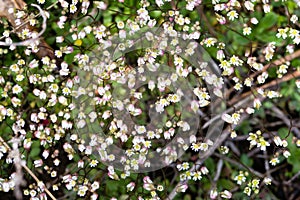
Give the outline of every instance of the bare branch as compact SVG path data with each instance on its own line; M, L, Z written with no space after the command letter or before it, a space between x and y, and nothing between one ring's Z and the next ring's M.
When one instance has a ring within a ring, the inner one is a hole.
M30 4L34 7L38 8L43 19L42 29L41 32L39 32L36 36L32 38L21 42L9 43L4 42L0 41L0 45L3 46L28 46L32 43L34 43L38 40L39 40L42 35L45 31L46 30L46 26L47 18L44 11L40 8L41 7L35 4Z
M44 189L46 193L50 196L52 200L56 200L56 199L52 193L48 190L43 182L39 180L31 170L27 167L25 162L21 162L21 161L19 162L23 165L22 166L31 176L37 183L38 186L42 188L40 189ZM4 140L0 135L0 141L6 148L10 153L12 150L12 149Z

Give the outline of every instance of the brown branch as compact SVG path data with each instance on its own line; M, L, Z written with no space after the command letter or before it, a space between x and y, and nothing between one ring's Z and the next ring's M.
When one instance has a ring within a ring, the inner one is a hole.
M288 118L285 113L281 110L275 105L273 103L272 110L276 115L279 118L290 128L290 130L294 132L299 139L300 135L300 130L296 127L294 127L292 123L292 119L288 119Z
M287 181L284 181L284 184L287 185L291 184L292 182L300 176L300 171L298 171L294 176Z
M45 191L50 197L52 200L56 200L56 199L53 195L46 187L44 183L38 179L35 175L26 165L27 164L22 163L22 167L26 170L37 183L37 184L40 188L42 186ZM7 144L1 136L0 137L0 143L5 146L5 147L9 152L12 151L11 147Z
M5 17L9 22L13 28L14 28L16 33L20 33L23 29L27 28L30 30L34 29L27 23L29 22L22 21L21 22L22 26L17 26L15 22L16 18L13 11L13 13L9 13L11 9L16 10L22 10L28 5L22 0L0 0L0 17ZM55 58L54 50L42 39L41 38L38 47L39 51L36 54L38 58L41 58L47 56L51 59Z
M217 35L215 30L210 23L205 14L203 11L203 9L204 9L202 4L200 4L196 9L202 20L203 19L205 23L205 24L207 27L209 32L212 36L216 37Z
M247 170L256 176L260 178L264 178L264 174L261 173L248 166L244 165L244 164L230 158L225 156L218 153L213 154L218 157L235 165L239 168Z
M249 78L253 78L258 75L262 73L263 72L267 71L268 68L273 64L277 66L283 64L288 61L290 61L298 57L300 57L300 50L295 51L294 53L286 55L285 57L278 59L270 63L265 65L262 70L258 71L257 71L249 76L251 77Z
M278 84L283 83L281 82L286 82L294 78L296 78L300 77L300 71L293 71L295 72L286 75L281 78L282 79L277 79L263 85L257 88L256 89L256 90L260 89L264 89L269 88ZM251 91L244 93L237 97L238 98L231 99L228 103L229 106L235 105L238 102L242 100L240 99L244 99L252 94L252 91Z
M266 71L267 71L267 69L273 65L277 65L277 66L282 64L288 61L290 61L296 58L300 57L300 50L298 50L293 53L285 56L286 57L280 58L272 62L265 65L262 70L258 71L255 72L249 75L249 78L253 78L252 79L262 73ZM228 98L230 94L234 91L234 88L231 88L227 91L226 96Z

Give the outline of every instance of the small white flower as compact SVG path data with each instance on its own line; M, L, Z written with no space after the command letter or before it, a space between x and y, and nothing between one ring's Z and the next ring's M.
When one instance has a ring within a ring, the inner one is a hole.
M273 166L274 166L279 163L279 159L277 157L275 157L273 158L268 162Z
M10 186L8 182L3 182L2 185L2 190L5 192L9 192L10 188Z
M244 6L245 4L246 9L250 11L254 11L254 4L250 1L245 1Z
M24 90L18 85L15 85L12 89L13 94L18 94Z
M243 30L243 34L246 35L250 35L252 30L251 27L245 27Z
M210 193L210 198L212 199L216 199L218 195L218 192L214 189L215 190L211 190Z
M176 188L176 192L183 192L183 193L187 190L188 186L187 184L182 184L184 185L181 185Z
M292 15L290 19L292 22L292 23L296 23L298 21L298 17L296 15Z
M230 199L232 197L232 193L231 193L227 190L223 190L225 191L221 192L221 197L226 199Z
M70 13L74 13L78 10L77 9L76 5L72 4L70 6Z
M45 0L38 0L36 1L40 4L44 4L45 2Z
M281 138L279 136L275 136L274 139L274 143L278 146L282 146L283 144Z
M287 158L292 154L288 151L286 149L283 153L284 157Z
M252 18L250 19L252 20L250 20L252 24L256 25L257 23L258 25L258 20L254 17Z
M126 187L128 192L129 191L133 191L133 190L135 187L135 183L133 182L130 182Z
M300 79L296 80L295 85L296 83L297 88L299 88L300 90Z
M222 120L224 120L226 122L230 124L234 123L233 122L232 116L226 113L222 115Z
M233 10L229 12L228 11L227 15L229 18L229 20L234 21L237 17L238 19L238 13L234 10Z
M266 185L271 185L271 180L272 182L271 178L267 177L265 177L263 181Z

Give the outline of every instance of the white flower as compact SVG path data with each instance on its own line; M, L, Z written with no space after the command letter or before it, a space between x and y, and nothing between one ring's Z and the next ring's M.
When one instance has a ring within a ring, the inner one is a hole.
M263 181L266 185L271 185L271 180L272 182L271 178L267 177L265 177Z
M259 188L259 186L260 180L258 179L254 179L250 182L252 183L252 187L255 188Z
M164 4L163 0L155 0L155 3L160 7Z
M91 190L92 192L96 191L99 187L99 182L95 181L91 186Z
M135 183L133 182L130 182L126 187L128 192L129 191L133 191L133 190L135 187Z
M56 38L56 43L62 43L64 41L64 37L60 36L59 36L57 37Z
M256 98L257 99L254 99L253 103L253 107L257 109L259 109L261 105L262 105L260 100Z
M84 166L84 162L85 161L82 160L78 161L78 166L77 164L78 168L83 168Z
M270 142L265 141L265 139L261 137L259 140L258 144L257 142L257 147L261 147L259 148L263 151L266 151L266 147L271 145L268 143Z
M20 74L16 76L16 81L21 81L25 78L24 75ZM0 82L1 82L1 81L0 80Z
M58 91L59 87L57 84L51 84L49 88L52 92L56 93Z
M245 187L244 189L244 193L248 195L249 196L250 196L252 191L250 187Z
M198 152L200 149L200 144L198 143L192 143L191 149L196 152Z
M237 184L240 185L246 181L246 178L243 173L238 174L240 175L235 176L234 180L237 181Z
M218 192L214 189L215 190L211 190L210 193L210 198L212 199L216 199L218 195Z
M159 103L156 103L156 112L161 113L164 111L164 106Z
M200 150L205 151L207 151L209 147L210 146L206 143L200 143Z
M61 103L63 105L67 106L68 105L67 98L63 97L65 96L60 96L58 99L60 104Z
M146 130L145 126L135 126L135 128L138 134L142 134L146 132Z
M180 169L183 170L188 170L189 168L189 163L188 162L184 162L183 164L182 162Z
M14 94L18 94L24 90L18 85L15 85L12 89L12 93Z
M183 193L187 190L188 186L187 184L182 184L184 185L181 185L176 188L176 192L183 192Z
M226 199L230 199L232 196L232 195L228 190L224 190L221 194L221 197Z
M111 111L108 110L104 112L102 116L102 118L106 120L107 119L112 115Z
M206 175L207 174L209 173L209 169L208 171L207 167L203 166L200 168L202 174Z
M12 103L14 107L20 106L21 104L21 100L15 97L14 96L11 100Z
M231 117L232 117L233 124L238 124L238 123L240 119L240 114L238 113L233 113Z
M278 29L278 34L277 32L276 37L280 38L283 37L281 38L286 39L288 35L287 34L287 33L289 29L290 28L287 28L283 29Z
M250 19L252 20L250 20L252 24L256 24L254 25L258 24L258 20L254 17L252 18Z
M10 188L10 186L8 182L3 182L2 185L2 190L5 192L9 192Z
M226 122L230 124L234 123L233 122L232 116L226 113L222 115L222 120L224 120Z
M274 166L279 163L279 159L277 157L275 157L273 158L268 162L273 166Z
M286 149L283 153L284 157L287 158L292 154L288 151Z
M86 192L88 189L88 187L86 186L80 186L78 191L77 194L82 197L85 196Z
M295 81L297 88L299 88L300 90L300 79L298 79L297 81L296 79L296 83Z
M37 168L42 166L43 164L43 163L42 159L38 159L40 160L35 160L34 162L34 166Z
M229 18L229 20L234 21L237 17L238 19L238 13L234 10L233 10L229 12L228 11L227 15Z
M269 13L271 9L269 4L264 4L263 7L263 9L265 13Z
M38 0L36 1L40 4L44 4L45 2L45 0Z
M292 15L290 19L292 22L292 23L296 23L298 21L298 17L296 15Z
M245 27L243 30L243 34L246 35L250 35L252 30L251 27Z
M274 143L278 146L282 146L283 143L282 142L281 138L279 136L275 136L274 139Z
M76 5L72 4L70 6L70 13L74 13L78 10L77 9Z
M43 158L46 159L47 159L49 155L49 151L45 150L44 150L42 154Z
M92 167L93 167L97 166L98 162L97 160L92 160L89 165Z
M67 76L69 73L68 64L64 62L61 64L61 65L60 75L63 76Z
M250 1L245 1L244 6L245 4L246 9L250 11L254 11L254 4Z

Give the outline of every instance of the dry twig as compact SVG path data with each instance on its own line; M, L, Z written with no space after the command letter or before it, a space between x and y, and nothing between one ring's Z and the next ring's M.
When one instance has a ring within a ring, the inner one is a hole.
M43 182L39 180L31 170L27 167L25 162L20 162L22 166L32 177L37 183L37 184L41 189L45 190L45 192L49 195L52 200L56 200L56 199L52 193L48 190ZM9 153L10 151L11 153L12 149L4 140L0 135L0 143L2 143L8 151Z
M21 22L22 26L18 26L16 23L16 18L13 11L16 10L22 10L27 6L25 2L22 0L0 0L0 17L4 17L8 20L11 25L15 30L16 33L19 33L26 28L30 30L33 28L29 26L28 22L22 21ZM44 13L40 7L34 4L33 5L33 6L39 9L40 13L43 18L44 22L42 26L42 31L39 33L37 37L33 38L32 39L36 41L38 37L39 38L40 38L38 46L39 51L36 53L37 57L41 58L47 56L52 59L56 58L55 57L54 51L41 37L46 28L46 22L45 24L46 17ZM20 45L26 45L30 44L27 42L33 42L31 41L24 41L19 43L15 43L15 44ZM0 45L9 46L12 44L9 44L1 42Z

